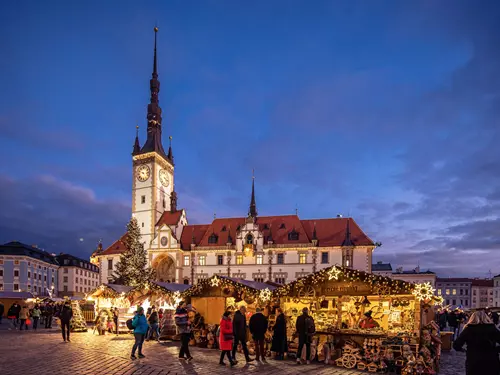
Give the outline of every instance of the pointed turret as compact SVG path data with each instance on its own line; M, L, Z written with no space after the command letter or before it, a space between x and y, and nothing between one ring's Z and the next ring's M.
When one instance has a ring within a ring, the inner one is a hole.
M354 245L351 239L350 226L350 218L347 219L347 224L346 229L345 236L344 240L342 244L343 247L354 247Z
M173 212L177 211L177 195L175 191L175 190L171 192L170 199L170 211Z
M228 229L228 232L227 245L230 245L228 246L232 245L233 241L233 239L230 232L231 230L230 226Z
M166 158L166 155L162 145L161 135L162 133L162 111L159 105L158 95L160 90L160 83L158 79L157 64L157 54L156 50L157 42L157 35L158 29L156 26L154 29L155 38L154 45L154 55L152 79L150 81L150 93L151 91L150 103L147 108L147 119L148 123L147 128L147 139L141 150L141 153L156 152Z
M252 187L251 198L248 215L250 217L256 218L257 216L257 212L255 196L255 189L254 185L255 177L253 172L252 177Z
M169 136L169 147L167 157L171 162L173 164L174 164L173 160L174 160L172 148L172 136Z
M140 145L138 136L138 132L139 126L136 126L136 135L134 144L133 149L133 151L132 155L136 155L140 153Z

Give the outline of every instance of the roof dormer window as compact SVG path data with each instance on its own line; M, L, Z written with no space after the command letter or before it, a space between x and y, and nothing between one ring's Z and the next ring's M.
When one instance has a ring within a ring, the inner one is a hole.
M286 229L286 227L284 223L283 222L280 226L280 229Z
M209 236L208 241L208 243L211 244L216 244L218 241L218 236L214 233L213 233Z
M252 234L248 234L246 237L246 244L251 244L249 245L253 244L253 238Z
M221 230L223 232L225 232L227 230L226 227L227 226L223 226Z
M292 231L288 233L288 240L292 241L296 241L299 240L299 233L297 231L293 230Z
M266 225L265 223L263 229L265 230L269 230L269 226L266 222Z

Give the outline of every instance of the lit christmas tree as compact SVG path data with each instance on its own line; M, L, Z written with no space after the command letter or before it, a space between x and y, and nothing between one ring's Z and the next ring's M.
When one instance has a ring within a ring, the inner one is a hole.
M127 235L124 241L126 249L120 256L120 260L117 264L115 274L115 283L132 286L145 286L148 282L154 278L154 270L147 266L147 253L141 240L140 230L136 218L132 217L130 221L127 225Z
M72 332L86 332L87 328L85 320L82 311L80 307L79 301L71 301L71 305L73 312L73 317L71 321L70 328Z

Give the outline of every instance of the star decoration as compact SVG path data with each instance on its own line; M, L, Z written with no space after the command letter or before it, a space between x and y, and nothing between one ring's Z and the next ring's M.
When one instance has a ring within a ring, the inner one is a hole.
M426 283L422 284L415 284L415 287L412 293L419 301L424 301L432 299L434 295L435 290L430 283Z
M213 287L218 287L220 284L220 279L216 276L214 276L210 281L210 285Z
M327 272L328 276L328 280L332 280L333 279L338 280L339 277L342 272L342 271L335 266L334 266Z
M268 288L265 289L260 291L259 298L263 301L267 301L271 299L272 293Z

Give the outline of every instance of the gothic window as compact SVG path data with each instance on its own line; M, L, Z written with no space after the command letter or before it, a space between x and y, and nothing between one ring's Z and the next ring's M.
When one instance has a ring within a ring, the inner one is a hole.
M299 263L302 264L306 264L307 262L307 255L305 253L301 253L300 255L299 253Z
M342 266L346 268L352 268L353 266L353 254L351 249L342 249Z
M248 234L246 238L246 244L253 244L253 236L250 234Z
M292 241L296 241L299 240L299 233L294 230L289 233L288 234L288 240Z
M209 244L216 244L218 241L218 236L214 233L212 233L209 238L208 241Z

